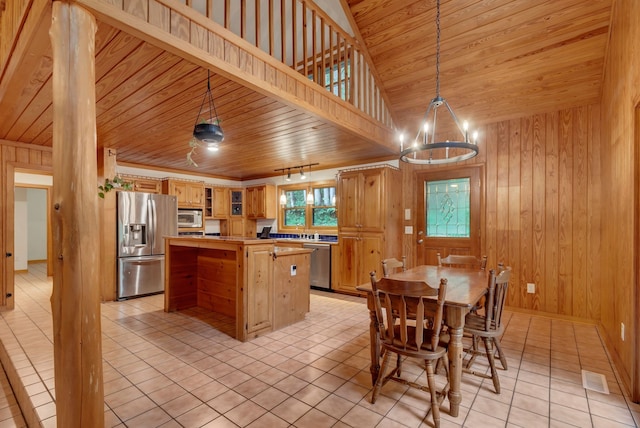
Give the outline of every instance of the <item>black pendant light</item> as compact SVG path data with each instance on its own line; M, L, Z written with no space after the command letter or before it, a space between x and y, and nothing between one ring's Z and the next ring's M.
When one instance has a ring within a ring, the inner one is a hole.
M219 124L220 120L218 118L213 99L210 82L210 71L208 71L207 89L203 97L203 100L194 126L193 137L202 142L205 143L210 150L217 150L218 144L224 140L224 134L222 129ZM205 104L208 103L209 115L209 119L202 119L201 114Z

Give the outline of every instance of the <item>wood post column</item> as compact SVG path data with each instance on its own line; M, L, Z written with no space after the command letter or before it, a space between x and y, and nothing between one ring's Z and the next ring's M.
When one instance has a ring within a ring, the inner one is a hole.
M50 32L53 56L53 211L54 273L52 303L57 427L104 427L104 401L101 340L99 223L97 185L95 90L95 41L96 25L95 18L86 10L72 2L54 1L52 8L52 22Z

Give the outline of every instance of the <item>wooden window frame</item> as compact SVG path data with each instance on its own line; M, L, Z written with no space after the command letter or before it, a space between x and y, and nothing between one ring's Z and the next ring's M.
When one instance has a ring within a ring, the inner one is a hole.
M337 227L315 226L312 224L313 220L313 211L314 205L305 204L305 225L297 227L284 225L285 214L285 208L279 204L278 207L278 231L284 233L302 233L306 230L326 234L337 234ZM326 180L323 181L303 182L278 186L277 194L279 198L283 191L301 190L305 190L305 196L316 188L332 187L337 188L336 181Z

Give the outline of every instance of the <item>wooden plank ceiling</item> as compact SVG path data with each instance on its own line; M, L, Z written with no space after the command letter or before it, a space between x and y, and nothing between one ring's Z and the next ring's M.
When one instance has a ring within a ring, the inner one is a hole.
M525 0L441 0L441 15L440 95L447 100L460 120L468 119L472 126L564 108L598 102L608 38L612 0ZM428 104L436 92L435 74L436 40L436 0L346 0L385 89L396 126L399 130L411 130L415 134Z
M397 157L389 149L347 132L314 116L258 93L213 73L211 81L216 108L226 135L219 152L211 153L201 148L194 157L199 167L189 166L186 161L189 140L206 87L206 70L101 22L96 37L96 88L98 145L118 149L118 162L233 179L253 179L275 175L273 169L318 162L320 168L340 167ZM599 101L612 0L563 0L535 1L509 0L442 0L440 91L461 119L467 118L475 125ZM430 99L435 95L435 0L346 0L378 73L397 127L414 133ZM52 131L50 42L46 27L33 37L31 55L16 74L19 80L0 102L3 118L0 124L0 138L50 147Z

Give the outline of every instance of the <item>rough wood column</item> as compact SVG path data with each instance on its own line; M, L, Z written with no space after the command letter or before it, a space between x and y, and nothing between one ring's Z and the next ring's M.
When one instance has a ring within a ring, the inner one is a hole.
M102 366L100 301L100 276L99 226L97 181L95 91L95 41L96 25L95 18L86 10L72 3L54 0L50 33L53 53L53 207L54 274L52 304L57 424L60 427L104 427L104 400Z

